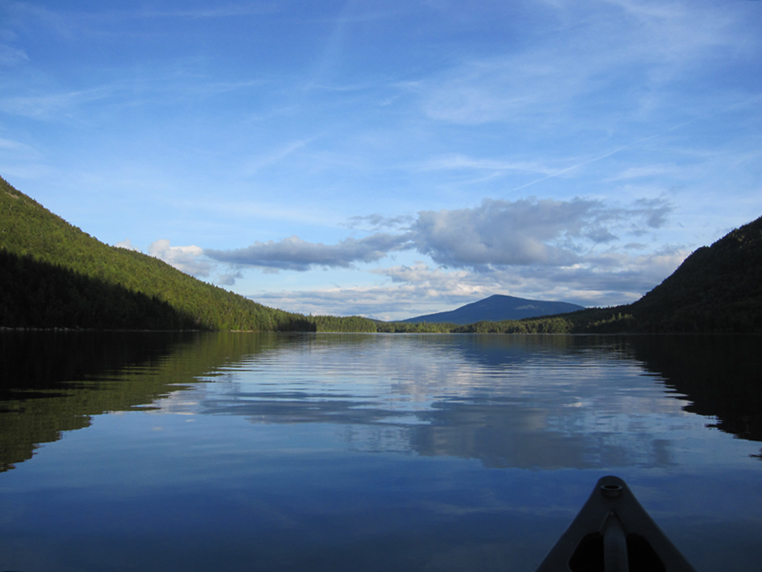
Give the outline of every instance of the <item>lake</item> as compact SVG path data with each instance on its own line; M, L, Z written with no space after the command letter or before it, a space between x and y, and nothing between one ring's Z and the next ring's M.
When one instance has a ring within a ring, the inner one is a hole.
M30 571L252 571L533 571L585 502L598 478L610 473L624 478L647 510L699 572L758 570L762 559L762 337L750 336L583 336L24 332L0 331L3 379L0 391L0 570Z

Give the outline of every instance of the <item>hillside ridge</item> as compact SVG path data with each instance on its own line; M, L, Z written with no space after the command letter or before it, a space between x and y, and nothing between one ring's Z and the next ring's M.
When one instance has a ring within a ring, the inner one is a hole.
M762 331L762 216L732 231L709 246L700 247L684 260L675 272L639 300L631 304L633 315L645 324L650 324L649 329L667 331L679 326L684 330L752 331Z
M269 308L236 294L189 276L158 259L138 252L106 245L48 210L0 177L0 281L0 327L47 327L134 329L278 330L314 331L315 323L303 316ZM126 302L130 311L119 311L119 306Z

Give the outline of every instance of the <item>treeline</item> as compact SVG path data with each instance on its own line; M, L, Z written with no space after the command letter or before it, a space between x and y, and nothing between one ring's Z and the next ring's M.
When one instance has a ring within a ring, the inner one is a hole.
M357 316L343 317L321 315L319 316L310 316L309 319L314 323L315 331L322 332L348 332L366 333L377 332L377 322L367 318Z
M393 333L461 333L465 334L478 333L525 334L558 333L569 333L572 324L562 318L541 318L517 320L493 321L482 321L467 325L459 325L451 323L432 323L424 322L416 323L392 322L379 324L377 331Z
M463 333L512 333L529 334L552 333L570 333L573 329L573 323L560 317L502 321L498 322L483 321L468 325L460 325L448 323L421 322L417 323L376 321L359 317L348 317L344 318L325 316L312 317L316 324L318 332L347 332L396 333L438 333L442 334Z
M314 318L317 323L317 331L332 332L416 333L469 334L547 334L596 333L636 331L637 321L630 315L619 312L611 314L608 310L600 310L572 318L572 314L518 320L496 321L482 321L467 325L459 325L451 323L436 323L378 322L364 318L353 317L349 318L320 317Z

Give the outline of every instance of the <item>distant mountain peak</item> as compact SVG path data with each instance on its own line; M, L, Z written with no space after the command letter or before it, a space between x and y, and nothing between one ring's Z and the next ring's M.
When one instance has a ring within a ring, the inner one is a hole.
M530 300L502 294L494 294L484 299L465 305L454 310L414 317L403 321L409 323L427 322L432 323L451 323L459 325L465 325L483 321L499 321L523 319L572 312L584 309L584 307L566 302Z

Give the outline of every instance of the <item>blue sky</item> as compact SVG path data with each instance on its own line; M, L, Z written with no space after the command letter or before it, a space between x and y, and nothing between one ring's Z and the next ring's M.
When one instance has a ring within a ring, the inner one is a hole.
M297 312L397 319L453 308L497 293L602 306L634 301L670 275L691 251L762 215L762 1L543 0L235 1L0 1L0 176L51 210L105 243L133 248L158 257L191 274L271 306Z

